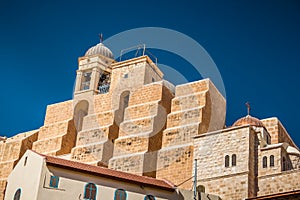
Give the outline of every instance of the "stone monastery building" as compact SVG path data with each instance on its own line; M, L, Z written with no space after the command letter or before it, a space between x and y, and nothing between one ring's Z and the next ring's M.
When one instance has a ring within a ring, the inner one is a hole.
M72 100L49 105L47 108L44 125L36 130L18 134L10 138L0 137L0 199L28 200L39 199L89 199L93 200L108 199L122 200L185 199L216 199L229 200L252 199L300 199L300 151L280 122L276 117L260 120L249 115L237 120L232 126L225 127L226 101L211 81L206 79L175 86L163 79L163 74L153 61L146 55L118 62L114 60L113 54L102 42L87 50L84 56L79 57L74 95Z

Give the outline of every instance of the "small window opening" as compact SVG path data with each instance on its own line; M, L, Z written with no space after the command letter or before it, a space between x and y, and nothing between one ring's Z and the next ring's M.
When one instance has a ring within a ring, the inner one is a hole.
M233 154L232 157L232 166L236 166L236 154Z
M94 183L89 183L85 186L84 199L87 200L96 200L96 195L97 191L96 186Z
M122 189L117 189L115 192L115 196L114 200L126 200L127 196L126 191Z
M82 79L81 90L88 90L90 87L91 76L92 72L87 72L83 73Z
M19 187L19 190L18 188L16 192L15 192L13 200L20 200L21 194L21 190Z
M271 155L270 158L270 167L274 167L274 155Z
M28 158L26 155L24 162L24 166L26 166Z
M229 167L229 155L226 155L225 158L225 167Z
M50 178L50 182L49 186L53 188L58 188L59 181L59 177L57 176L51 176Z
M145 200L155 200L155 197L152 195L146 195L144 199Z
M265 155L263 158L263 168L267 168L267 157Z

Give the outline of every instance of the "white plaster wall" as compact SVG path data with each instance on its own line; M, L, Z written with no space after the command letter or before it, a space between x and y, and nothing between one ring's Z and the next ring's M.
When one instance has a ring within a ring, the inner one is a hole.
M23 156L15 167L11 174L9 175L8 180L8 184L6 190L5 196L4 200L12 200L14 196L14 195L18 188L21 188L21 199L24 200L32 200L37 199L38 188L39 188L41 172L43 167L44 162L43 157L29 150L23 155ZM27 161L25 167L24 165L25 159L27 156Z
M90 182L96 184L97 188L97 200L109 199L113 200L116 189L124 189L127 193L127 199L134 200L144 200L145 195L150 194L156 197L156 200L173 200L180 199L176 192L170 192L148 187L142 187L142 186L125 182L113 180L102 177L90 175L84 173L76 172L72 171L51 166L48 166L47 170L43 173L44 180L43 180L39 190L38 199L56 200L63 199L61 200L74 199L84 199L84 189L86 184ZM51 175L60 176L59 184L58 188L49 188L50 178Z

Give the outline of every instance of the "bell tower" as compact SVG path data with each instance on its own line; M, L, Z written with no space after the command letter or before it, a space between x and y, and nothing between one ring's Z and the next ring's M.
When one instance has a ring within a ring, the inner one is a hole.
M100 43L88 49L84 56L79 58L78 61L79 66L77 71L76 82L74 93L74 99L78 99L82 95L86 96L87 95L95 95L101 93L106 93L109 91L110 79L111 69L111 65L114 61L112 52L102 43L102 37L100 37Z

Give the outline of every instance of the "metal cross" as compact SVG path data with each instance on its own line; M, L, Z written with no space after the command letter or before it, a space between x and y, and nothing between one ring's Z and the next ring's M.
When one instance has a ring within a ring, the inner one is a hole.
M250 113L251 107L249 102L246 102L245 104L247 108L247 114L250 115Z

